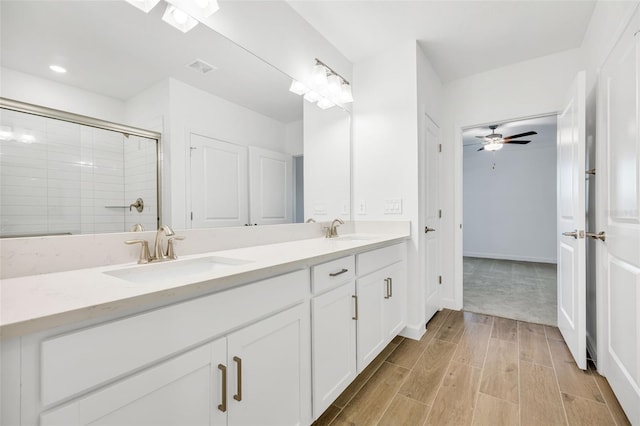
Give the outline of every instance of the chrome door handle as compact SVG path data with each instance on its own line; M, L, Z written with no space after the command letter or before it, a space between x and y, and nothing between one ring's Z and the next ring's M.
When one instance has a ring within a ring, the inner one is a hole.
M386 294L384 297L385 299L389 299L391 297L390 294L390 278L385 278L384 281L385 281L386 289Z
M221 404L218 405L218 409L223 412L227 412L227 368L223 364L219 364L218 367L222 372L222 398Z
M238 401L242 401L242 361L240 357L234 356L233 359L237 364L237 391L233 398Z
M606 235L604 231L601 232L596 234L597 233L594 233L586 232L586 236L590 237L593 239L598 239L604 242L606 239Z
M436 230L432 228L430 228L427 226L425 226L425 233L431 232L435 232Z

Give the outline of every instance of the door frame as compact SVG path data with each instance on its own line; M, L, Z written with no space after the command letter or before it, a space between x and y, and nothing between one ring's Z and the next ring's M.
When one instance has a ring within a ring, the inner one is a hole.
M443 306L451 306L452 309L461 310L463 307L463 234L464 230L463 219L463 131L472 128L487 126L500 122L509 122L544 117L553 115L557 116L561 112L557 111L551 111L532 115L516 117L503 118L497 118L493 120L474 124L464 124L454 123L454 201L454 219L452 224L454 232L453 244L454 246L454 257L453 298L447 299L442 298Z

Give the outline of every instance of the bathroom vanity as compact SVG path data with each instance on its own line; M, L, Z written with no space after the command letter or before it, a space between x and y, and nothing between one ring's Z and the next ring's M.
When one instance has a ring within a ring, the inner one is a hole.
M185 255L171 261L138 266L133 262L6 279L2 281L2 424L40 425L135 424L291 425L312 423L393 338L406 326L406 251L409 223L378 233L354 233L330 239L319 237Z

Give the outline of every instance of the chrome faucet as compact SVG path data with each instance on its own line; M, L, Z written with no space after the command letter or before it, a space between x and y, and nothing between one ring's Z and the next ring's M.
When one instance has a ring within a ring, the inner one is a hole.
M173 230L167 225L161 225L157 231L154 246L153 260L160 261L170 259L164 250L164 240L163 236L171 237L175 235Z
M338 237L337 228L339 225L344 224L343 220L339 218L335 218L331 223L330 226L326 228L326 232L325 237L328 238L334 238Z

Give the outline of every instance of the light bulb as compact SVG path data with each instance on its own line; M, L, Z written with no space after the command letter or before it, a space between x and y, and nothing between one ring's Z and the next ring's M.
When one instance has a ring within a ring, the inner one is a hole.
M354 101L350 84L346 83L343 83L341 87L340 98L339 98L341 103L345 104L346 103L350 103Z
M317 93L311 90L305 94L304 99L312 103L317 101L320 99L320 95Z
M308 90L306 86L300 82L296 80L293 80L291 85L289 89L292 92L298 95L304 95Z
M332 107L336 105L333 102L326 98L320 98L322 99L318 100L317 106L322 109L327 109Z
M176 22L177 23L181 25L186 23L188 19L188 15L184 12L179 9L175 8L174 9L172 13L174 18Z
M503 148L503 144L501 143L492 142L490 143L485 145L484 148L485 150L490 151L495 151L499 150Z
M327 86L328 82L326 72L326 67L320 64L318 64L314 66L312 73L312 82L321 87Z
M328 77L328 90L332 97L336 97L340 95L341 91L341 87L342 81L340 77L334 74L333 74Z

